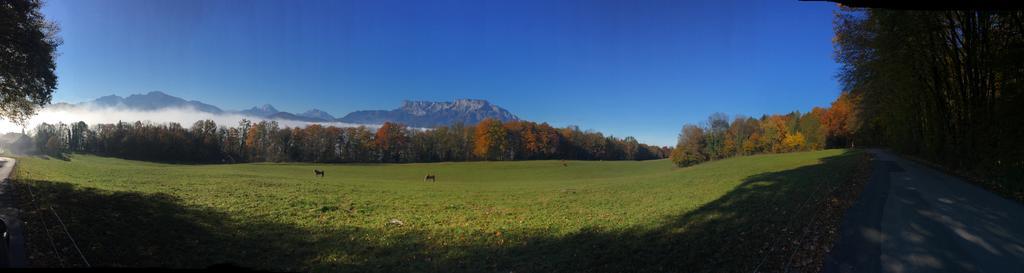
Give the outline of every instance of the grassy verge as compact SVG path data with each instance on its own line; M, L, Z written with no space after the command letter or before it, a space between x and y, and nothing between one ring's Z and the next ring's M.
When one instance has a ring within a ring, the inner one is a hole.
M77 155L68 161L21 157L15 182L29 231L30 263L39 266L82 266L80 258L53 212L58 214L86 258L94 266L144 266L201 267L224 262L265 269L325 272L347 271L608 272L639 271L748 272L759 266L769 272L794 263L797 248L778 244L810 244L813 231L800 230L807 222L822 226L837 225L838 218L823 211L837 195L857 174L867 155L858 151L830 150L825 151L732 158L681 169L664 160L639 162L569 162L569 168L556 161L488 162L416 164L296 164L170 165ZM421 182L425 173L437 174L438 183ZM325 178L314 178L312 168L325 169ZM798 268L812 268L801 260Z

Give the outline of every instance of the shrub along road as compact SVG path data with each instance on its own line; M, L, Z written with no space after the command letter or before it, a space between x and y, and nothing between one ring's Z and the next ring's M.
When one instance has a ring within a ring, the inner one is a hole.
M1024 266L1024 206L959 179L883 151L874 150L875 158L870 179L858 202L849 210L842 224L840 238L825 264L825 272L1019 272Z

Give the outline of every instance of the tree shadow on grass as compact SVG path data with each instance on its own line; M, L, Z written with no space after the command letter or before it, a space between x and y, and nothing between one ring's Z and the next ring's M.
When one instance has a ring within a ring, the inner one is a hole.
M792 241L802 234L799 230L813 218L820 202L836 184L845 182L853 173L858 160L863 160L859 152L848 152L841 155L825 158L817 164L784 171L764 173L746 178L743 183L722 197L695 210L664 219L660 224L652 228L636 228L615 231L587 229L565 237L535 236L526 239L527 243L509 248L478 246L466 251L470 255L450 260L441 268L454 271L473 271L482 267L489 271L547 272L551 271L572 272L750 272L764 260L761 269L783 268L793 250ZM805 201L807 209L798 210Z
M70 161L71 159L70 155L65 153L59 153L55 154L34 154L30 156L32 156L40 159L47 160L56 159L64 161Z
M250 267L277 270L301 270L304 264L312 261L318 254L301 246L312 244L313 237L309 231L287 224L278 223L265 219L239 217L211 209L183 205L183 201L169 194L147 194L135 192L115 192L79 187L66 182L35 181L19 181L21 202L29 231L29 251L40 257L36 265L48 267L64 266L80 266L84 264L58 222L63 222L88 261L92 266L201 268L216 264L229 263ZM50 205L60 215L61 221L49 209ZM55 246L50 245L49 238L53 238ZM24 186L32 186L30 194Z
M848 153L823 159L819 164L752 176L726 195L697 209L666 218L654 226L615 230L589 228L564 236L556 236L545 230L510 230L502 234L475 232L463 235L471 240L458 243L441 243L437 233L406 227L357 228L318 228L278 222L268 217L247 218L189 204L171 195L105 191L52 181L19 181L20 186L30 185L36 200L29 204L29 194L20 190L23 207L37 207L27 212L30 251L46 257L40 249L51 248L39 223L53 227L56 222L46 218L51 212L39 208L51 203L93 266L168 267L206 267L213 264L232 263L247 267L276 270L329 272L343 271L364 272L383 271L558 272L728 272L751 271L766 255L783 256L787 248L771 248L770 243L780 236L787 239L799 225L789 225L789 219L809 219L814 209L796 212L796 208L811 195L826 196L825 190L814 193L815 186L825 187L845 180L859 156ZM57 237L57 251L73 266L74 249ZM775 257L768 263L781 263ZM57 228L49 228L55 237ZM43 265L57 266L52 261Z

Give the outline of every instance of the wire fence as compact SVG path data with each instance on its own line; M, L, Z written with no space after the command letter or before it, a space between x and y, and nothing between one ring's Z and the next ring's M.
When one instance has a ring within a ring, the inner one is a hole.
M65 262L68 257L65 257L59 247L51 230L51 224L47 223L46 217L39 215L38 222L46 235L48 243L52 249L55 257L62 268L70 266ZM57 230L62 232L71 243L75 250L77 255L81 260L85 267L91 267L90 263L84 254L64 222L62 218L52 206L45 206L52 214L56 220L56 224L61 228ZM22 185L30 195L29 203L33 209L40 209L44 208L40 203L35 193L30 185ZM15 183L11 183L13 189ZM12 174L14 171L12 168Z

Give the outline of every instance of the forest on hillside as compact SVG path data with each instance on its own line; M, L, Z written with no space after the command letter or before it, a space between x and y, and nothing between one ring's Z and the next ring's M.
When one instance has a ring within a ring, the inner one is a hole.
M726 114L716 113L709 116L706 122L698 125L690 124L684 125L679 135L678 142L670 155L674 163L680 166L687 166L734 156L816 150L827 148L844 148L853 146L849 129L852 121L851 103L845 99L835 101L830 108L815 107L811 111L801 114L798 110L784 115L777 114L764 115L760 118L737 116L731 122Z

